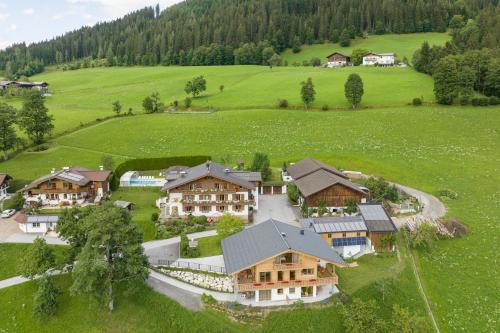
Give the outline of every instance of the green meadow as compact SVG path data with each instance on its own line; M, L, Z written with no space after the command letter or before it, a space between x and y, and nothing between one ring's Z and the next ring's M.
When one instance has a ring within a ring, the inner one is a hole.
M351 41L350 47L342 47L337 43L330 43L306 45L302 46L301 52L297 53L293 53L291 49L285 50L282 54L282 59L288 61L290 66L295 62L302 64L304 60L310 60L314 57L321 59L322 63L326 63L326 57L334 52L339 52L349 56L354 49L364 49L377 53L392 52L396 53L396 58L401 61L405 56L410 62L416 49L419 48L424 41L428 41L430 45L444 45L446 41L450 40L450 36L446 33L415 33L413 34L403 34L371 35L366 38L358 38Z

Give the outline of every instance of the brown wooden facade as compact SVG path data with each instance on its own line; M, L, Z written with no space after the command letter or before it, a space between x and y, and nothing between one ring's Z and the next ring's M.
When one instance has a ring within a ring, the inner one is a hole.
M302 287L338 284L338 278L335 273L333 264L327 264L325 268L318 265L318 258L314 257L295 251L290 250L279 255L265 260L239 272L233 274L235 278L235 288L237 292L274 289L277 288Z
M104 194L109 194L109 181L92 181L88 184L82 185L66 180L58 179L51 179L43 182L32 188L27 191L28 196L34 196L43 194L50 198L54 195L66 194L68 200L75 198L81 199L86 198L91 199L95 199L97 195L98 189L102 189Z
M362 202L362 199L369 199L369 195L360 192L345 186L341 184L335 184L309 196L305 198L309 207L316 207L318 200L325 200L327 207L341 207L345 206L348 200L353 198L358 203Z

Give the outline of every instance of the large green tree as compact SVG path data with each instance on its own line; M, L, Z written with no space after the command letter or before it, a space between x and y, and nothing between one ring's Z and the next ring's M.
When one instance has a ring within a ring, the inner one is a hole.
M8 160L8 151L14 147L18 140L17 135L13 126L15 124L17 115L16 114L16 109L13 107L5 103L0 103L0 148L3 152L3 156L4 160Z
M339 40L340 46L345 47L346 47L350 46L351 38L349 31L346 29L344 29L340 35Z
M355 73L349 74L349 76L344 86L345 96L351 105L353 109L357 107L360 103L362 99L364 93L363 82L360 76Z
M219 220L217 227L217 233L222 239L227 237L244 229L245 223L241 218L228 214L224 214Z
M305 81L301 82L301 89L300 94L301 92L301 98L304 104L306 111L309 107L314 101L316 92L314 88L314 85L311 78L309 78Z
M43 274L39 282L39 286L37 291L34 295L33 300L33 316L42 319L47 319L51 316L55 314L58 304L57 297L61 294L61 290L59 288L54 282L50 275L46 274Z
M448 105L452 104L459 94L459 72L456 59L454 56L447 56L438 62L434 71L434 92L436 99L438 103Z
M193 98L200 94L201 93L206 90L206 79L202 76L199 76L195 77L186 83L185 89L184 89L187 94L192 94Z
M270 178L271 174L270 163L268 156L264 153L256 152L254 155L250 169L252 171L257 171L261 173L262 180L266 181Z
M401 306L397 304L393 305L392 324L392 333L424 333L432 331L432 330L427 323L424 318L412 312L407 308Z
M20 260L19 269L20 274L26 278L33 279L37 276L46 273L50 269L54 268L55 264L55 257L52 249L48 246L46 242L43 238L37 237L34 241L28 248L28 250L18 259Z
M24 98L22 107L19 113L18 123L24 130L28 137L36 144L43 143L46 136L51 133L52 129L54 128L53 121L53 116L48 114L48 109L45 107L44 98L38 91L27 92Z
M108 307L111 312L114 308L114 301L113 286L117 283L125 283L130 290L144 282L148 275L147 259L143 252L142 242L143 238L138 226L132 222L130 214L127 210L119 208L109 203L94 208L85 216L77 219L83 224L86 232L86 241L77 257L72 273L73 283L70 290L74 294L89 294L103 301L107 301Z
M344 326L347 332L354 333L374 333L381 332L383 327L383 323L376 312L377 307L374 300L364 301L355 297L351 303L343 307L342 311L344 318Z

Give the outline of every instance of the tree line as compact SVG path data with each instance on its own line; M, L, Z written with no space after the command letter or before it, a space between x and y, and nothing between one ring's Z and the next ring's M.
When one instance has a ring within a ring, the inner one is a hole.
M498 2L494 0L253 0L246 1L229 0L191 0L172 6L161 12L158 7L147 7L110 22L99 23L92 27L83 27L50 40L27 45L23 43L13 45L0 53L0 68L9 77L28 76L44 70L42 66L69 63L81 60L80 66L105 65L221 65L261 63L259 43L267 43L277 54L289 47L297 48L301 45L341 40L348 44L347 36L354 37L369 33L406 33L435 31L444 32L452 15L458 14L467 19L473 17L486 5Z
M434 76L434 90L437 102L441 104L451 104L458 102L464 106L471 102L475 105L499 104L500 94L500 5L485 8L475 19L467 19L461 15L454 15L450 21L450 33L453 39L442 46L430 45L425 41L412 57L415 70ZM490 97L489 99L481 98L473 98L475 91Z

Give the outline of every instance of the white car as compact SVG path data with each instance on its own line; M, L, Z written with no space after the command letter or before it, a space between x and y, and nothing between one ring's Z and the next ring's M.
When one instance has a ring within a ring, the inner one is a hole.
M16 210L14 209L7 209L9 210L4 210L1 214L1 218L8 218L12 216L16 213Z

